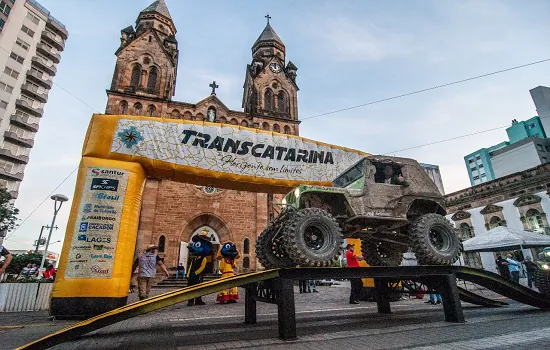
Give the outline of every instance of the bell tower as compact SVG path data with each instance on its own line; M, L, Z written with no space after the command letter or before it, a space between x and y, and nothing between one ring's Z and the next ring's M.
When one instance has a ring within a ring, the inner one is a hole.
M150 116L154 112L148 113L140 103L131 103L132 96L141 99L146 98L153 102L170 101L174 95L177 72L178 54L178 43L175 37L176 29L164 0L157 0L140 12L136 21L135 27L129 26L121 31L120 46L115 53L117 59L110 90L107 90L108 99L106 113L114 114L118 113L139 115L147 112Z
M246 113L250 113L254 117L263 117L273 120L298 123L297 96L298 87L296 83L297 67L290 61L286 62L286 49L284 44L270 24L271 17L266 15L267 24L262 32L252 47L252 62L247 66L243 97L243 107Z

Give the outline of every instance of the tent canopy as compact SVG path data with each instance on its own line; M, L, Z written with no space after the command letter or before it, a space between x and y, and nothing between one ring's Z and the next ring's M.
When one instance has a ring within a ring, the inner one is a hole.
M524 248L545 247L550 246L550 236L524 231L502 226L499 226L488 231L487 233L474 237L463 242L463 247L465 252L496 251L503 250L510 250Z

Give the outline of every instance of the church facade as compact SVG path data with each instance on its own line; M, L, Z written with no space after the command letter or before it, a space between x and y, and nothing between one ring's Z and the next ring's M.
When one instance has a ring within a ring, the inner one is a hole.
M136 115L224 123L288 134L299 135L296 76L297 68L292 62L286 60L285 46L268 21L266 26L252 47L251 61L246 67L242 105L243 111L230 110L215 94L216 82L211 82L212 94L197 102L182 102L171 100L175 94L179 52L175 26L164 0L160 0L153 3L138 14L135 27L129 26L121 31L121 43L115 54L117 58L111 85L107 91L108 99L105 113ZM236 244L241 253L241 271L252 270L260 267L255 258L255 244L257 235L263 231L274 214L274 204L281 197L277 195L222 189L148 178L144 190L138 235L137 250L141 250L149 243L159 244L159 253L168 267L174 267L188 259L186 245L194 234L207 232L215 245L230 240Z

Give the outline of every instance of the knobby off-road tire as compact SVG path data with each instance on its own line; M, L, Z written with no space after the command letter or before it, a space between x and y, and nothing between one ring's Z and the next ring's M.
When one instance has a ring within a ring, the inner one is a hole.
M398 245L385 243L371 239L367 240L361 240L361 251L362 255L369 266L400 266L403 259L403 255L407 248Z
M549 297L550 297L550 271L547 271L543 270L539 267L535 272L535 285L539 291L541 293Z
M315 208L307 208L298 211L290 217L283 229L284 237L285 250L297 265L307 267L320 267L329 266L332 261L340 254L343 243L343 235L337 221L327 212L321 209Z
M296 265L289 257L284 250L284 247L277 241L272 241L277 230L273 227L268 225L268 228L261 233L257 240L256 247L256 256L263 267L267 269L283 267L294 267Z
M444 217L438 214L426 214L419 217L413 221L409 228L408 233L411 240L411 247L421 265L450 265L457 261L459 257L461 244L455 229L449 221Z

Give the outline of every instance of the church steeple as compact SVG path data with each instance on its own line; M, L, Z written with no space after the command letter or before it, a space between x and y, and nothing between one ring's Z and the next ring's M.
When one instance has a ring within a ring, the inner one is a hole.
M157 0L140 12L136 21L136 30L139 35L144 30L148 28L153 28L160 32L162 36L174 36L176 33L176 29L167 6L164 0Z
M266 26L254 44L252 48L253 57L270 56L276 56L280 58L284 64L285 58L285 45L275 31L271 26L269 22L270 17L269 14L265 16L267 19L267 24Z

